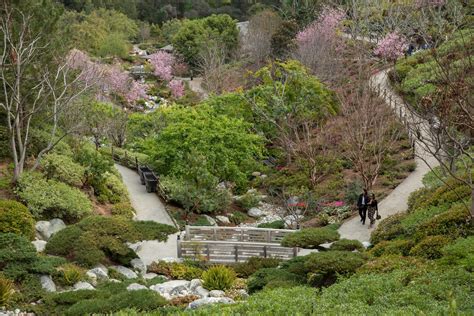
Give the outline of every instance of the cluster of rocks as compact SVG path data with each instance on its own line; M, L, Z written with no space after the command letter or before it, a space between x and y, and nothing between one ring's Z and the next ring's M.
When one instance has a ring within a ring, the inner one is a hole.
M48 221L38 221L35 226L36 232L36 239L32 243L35 247L38 252L43 252L47 243L51 236L66 227L65 223L61 219L55 218Z
M36 314L29 312L23 312L18 309L13 310L15 311L1 310L0 311L0 316L33 316Z

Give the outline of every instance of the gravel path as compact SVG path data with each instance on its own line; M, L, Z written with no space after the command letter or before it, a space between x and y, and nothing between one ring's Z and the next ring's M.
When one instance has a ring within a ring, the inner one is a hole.
M141 185L139 175L135 171L121 165L115 164L116 169L119 171L128 190L130 197L131 203L136 211L136 215L135 220L147 220L174 226L174 223L166 211L163 203L156 194L146 192L145 186ZM151 241L144 241L134 244L137 254L147 265L156 260L170 257L177 258L177 234L169 235L167 242L159 242L155 240Z
M192 81L189 77L177 77L176 79L182 80L183 81L188 82L189 86L190 89L202 97L202 99L207 99L208 95L207 91L202 87L203 82L203 78L201 77L194 77Z
M431 167L437 166L438 164L435 158L430 155L419 145L415 142L415 148L416 156L415 160L417 165L416 170L413 172L384 199L379 204L379 213L383 219L389 216L397 213L406 211L408 207L407 203L410 193L422 187L422 180L424 175L430 171L430 167L419 157L423 157ZM427 122L412 118L404 106L404 102L391 88L389 83L387 74L389 70L384 70L374 75L371 80L374 87L380 86L382 92L381 96L390 104L389 100L392 99L392 104L397 104L394 109L398 115L407 119L408 124L428 124ZM370 235L377 225L379 221L377 221L372 229L368 229L368 219L365 226L361 224L358 215L344 223L339 229L341 238L354 239L358 240L362 242L370 240ZM423 137L428 137L428 135L423 135Z

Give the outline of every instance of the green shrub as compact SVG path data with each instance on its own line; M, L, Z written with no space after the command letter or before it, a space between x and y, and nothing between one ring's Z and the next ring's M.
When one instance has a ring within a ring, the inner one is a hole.
M404 230L401 224L401 220L406 217L405 213L398 214L392 215L382 220L377 227L371 234L371 243L375 245L380 242L384 240L390 240L404 234Z
M432 219L420 226L416 233L417 238L436 235L450 236L452 238L464 237L473 233L473 227L470 223L470 218L468 210L461 204L455 204L450 210L434 217Z
M62 284L69 286L71 286L85 278L85 271L81 268L71 263L69 263L59 267L58 270L60 273L60 280Z
M313 253L307 256L307 259L304 264L307 271L309 271L308 276L308 283L317 286L325 286L333 284L337 279L339 275L348 275L353 273L361 266L365 263L365 257L361 254L356 252L338 251L330 251L326 252Z
M214 213L220 210L224 210L231 204L231 197L228 190L219 188L217 186L217 182L211 180L212 184L207 187L200 187L199 184L193 182L188 179L173 177L163 177L160 182L163 188L167 193L171 200L178 202L185 208L193 209L199 213Z
M276 268L282 260L275 258L270 258L252 257L243 263L239 263L235 265L234 269L238 276L242 278L247 278L254 273L259 270L265 268Z
M229 218L229 219L233 224L238 225L244 222L250 218L245 214L241 212L235 211L234 211Z
M283 247L297 247L313 249L324 243L331 242L335 241L339 239L339 233L335 230L328 228L324 227L322 228L309 228L298 231L294 233L289 234L284 237L281 243Z
M94 185L95 194L98 198L101 203L114 203L129 202L129 197L128 192L125 186L120 178L114 174L106 172L103 176L103 181L99 182Z
M251 190L239 197L238 201L237 199L237 204L245 210L248 210L252 208L257 206L260 200L260 198L257 191Z
M111 209L111 214L114 216L120 216L124 217L128 219L132 219L135 215L135 211L130 202L119 202L121 203L114 204Z
M133 221L120 217L91 216L78 223L67 227L54 235L48 242L45 249L46 253L64 256L84 266L93 266L99 263L116 262L120 264L127 264L137 255L125 244L128 242L135 242L143 240L154 240L165 241L168 235L177 232L175 228L167 225L146 221Z
M194 279L201 278L203 271L202 269L182 263L175 262L157 261L159 262L154 262L148 267L148 271L151 272L166 276L173 279L181 279L190 280Z
M8 279L1 276L0 277L0 306L9 306L10 301L11 301L15 291L14 290L14 285L12 281Z
M428 236L422 240L417 244L410 250L410 255L415 256L422 257L428 259L435 259L440 258L442 255L441 249L445 246L450 242L450 238L443 236Z
M401 239L392 240L382 241L376 245L370 250L370 254L371 254L377 257L384 255L400 255L405 256L409 255L409 253L414 244L412 241L408 240Z
M65 183L69 185L78 187L82 185L84 180L85 168L79 164L73 161L71 157L54 153L50 153L45 155L41 163L44 170L48 179L54 179Z
M67 221L75 221L91 213L92 209L92 204L85 194L76 188L73 188L64 183L59 182L55 180L47 180L37 173L23 173L17 184L17 193L21 200L25 202L29 209L36 218L40 218L44 217L49 218L53 217L57 218L61 218Z
M282 220L279 220L275 221L267 223L263 223L258 225L258 228L263 228L280 229L284 229L285 227L285 222Z
M474 272L474 236L469 236L471 237L457 239L455 243L443 247L441 251L443 255L440 261L444 264L453 265L457 265L461 266L470 272Z
M209 290L226 290L231 288L234 283L236 279L236 274L234 270L228 267L224 266L215 266L210 268L202 274L203 283L203 287Z
M364 273L368 274L375 273L385 273L400 269L403 269L409 267L415 270L419 271L427 268L427 261L421 258L401 256L399 255L383 255L385 256L378 257L368 261L356 271L359 273Z
M289 272L283 269L273 268L265 268L259 270L250 277L247 284L248 289L249 293L254 293L263 289L268 286L270 287L274 287L273 284L277 284L281 287L288 287L297 286L305 283L305 279L298 275Z
M352 251L356 250L358 251L362 251L365 249L363 245L360 241L357 240L341 239L337 241L336 241L332 244L331 245L330 250Z
M30 240L34 238L35 234L35 222L32 215L27 208L22 204L18 202L11 200L0 200L0 233L13 233L24 236Z
M55 271L56 267L62 264L65 260L61 258L39 256L30 241L23 236L10 233L2 233L0 236L0 265L3 275L15 281L25 279L30 274L50 274Z
M446 271L435 269L428 269L419 271L409 268L407 269L397 269L387 273L367 273L353 276L323 290L320 296L316 298L312 314L317 315L416 315L423 314L427 315L470 314L472 310L472 302L474 275L459 269L453 269Z
M105 298L91 299L79 301L65 311L65 315L82 315L98 313L109 313L118 311L127 308L135 308L141 311L152 311L165 305L166 305L167 301L157 293L155 291L147 290L138 290L136 291L127 291Z

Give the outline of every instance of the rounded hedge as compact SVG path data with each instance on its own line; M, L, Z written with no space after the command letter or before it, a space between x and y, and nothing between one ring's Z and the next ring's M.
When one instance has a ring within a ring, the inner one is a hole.
M0 200L0 233L12 233L24 236L30 240L34 239L35 233L35 222L33 217L26 206L16 201L10 200Z
M326 227L321 228L312 228L304 229L287 235L282 239L281 245L285 247L297 247L311 249L318 248L321 244L331 242L338 240L340 236L337 231Z
M406 217L406 213L402 213L398 214L392 215L382 220L374 231L372 232L370 240L373 245L375 245L380 242L384 240L389 240L397 238L399 236L404 234L404 229L402 225L401 226L401 221Z
M405 256L409 255L410 250L413 246L413 242L409 240L397 239L399 240L382 241L376 245L370 250L370 254L371 254L377 257L384 255L401 255Z
M428 259L436 259L442 257L442 248L447 245L450 241L449 237L441 236L428 236L421 241L410 250L410 255L415 256L422 257Z
M356 250L358 251L362 251L365 249L363 245L360 241L356 240L342 239L337 241L336 241L332 244L331 245L330 250L352 251Z

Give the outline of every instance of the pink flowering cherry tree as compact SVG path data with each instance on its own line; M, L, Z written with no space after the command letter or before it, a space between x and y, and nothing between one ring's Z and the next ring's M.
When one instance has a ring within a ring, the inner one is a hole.
M149 61L153 65L154 69L154 74L163 80L168 81L172 79L173 72L173 68L175 64L176 60L172 54L162 51L158 51L158 52L151 55Z
M331 80L335 74L342 72L337 69L342 66L338 60L333 57L344 49L344 41L337 33L340 26L345 17L345 12L337 8L325 7L317 19L296 35L297 48L295 53L295 57L308 67L313 70L317 76L324 80Z
M375 54L389 61L395 62L399 57L403 56L405 51L407 48L408 42L406 38L402 35L397 32L391 32L386 35L377 45L374 51Z
M177 99L182 97L184 94L185 88L184 90L184 85L183 81L179 80L171 80L168 85L169 90L170 89L173 96L173 97Z

